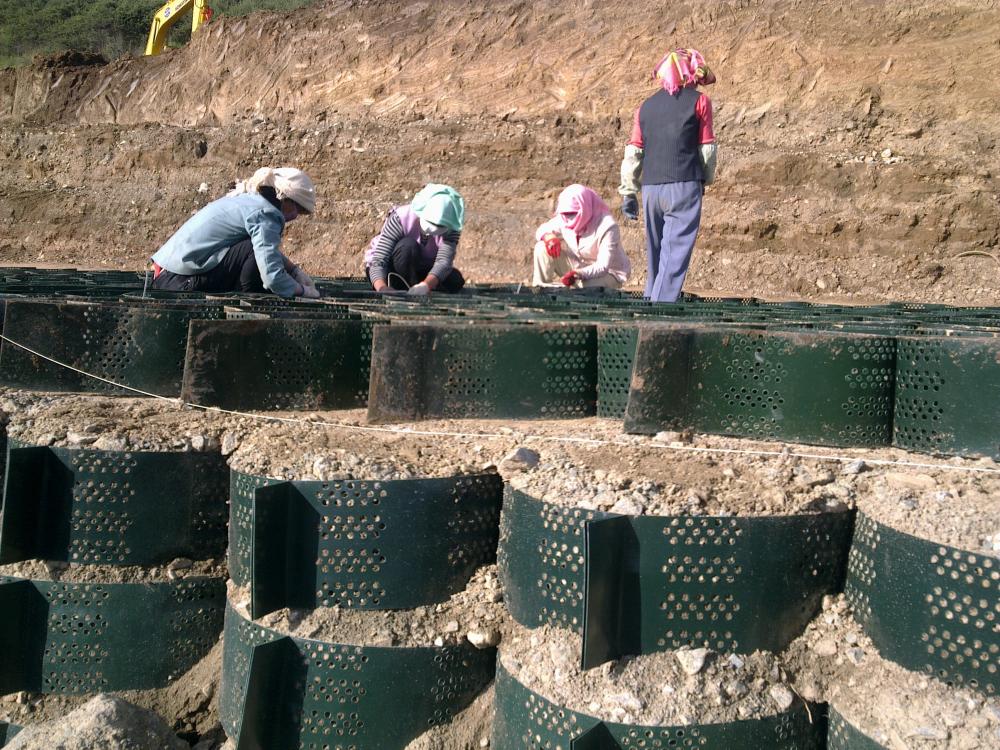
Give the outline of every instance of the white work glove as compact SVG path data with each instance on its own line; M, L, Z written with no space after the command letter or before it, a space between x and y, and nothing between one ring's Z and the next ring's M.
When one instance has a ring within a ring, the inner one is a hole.
M313 279L299 267L297 266L289 273L298 283L304 287L315 287L315 283Z
M414 296L425 296L429 295L431 291L429 286L426 282L421 282L409 288L407 294Z

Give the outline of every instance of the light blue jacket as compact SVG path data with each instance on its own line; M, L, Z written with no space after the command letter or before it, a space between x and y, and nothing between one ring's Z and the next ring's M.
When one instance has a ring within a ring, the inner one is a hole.
M283 297L294 297L299 284L285 271L283 257L279 249L285 221L280 211L258 193L247 193L222 198L208 204L185 222L169 240L152 256L152 260L162 268L175 274L200 275L216 267L230 247L249 238L252 242L256 261L265 288Z

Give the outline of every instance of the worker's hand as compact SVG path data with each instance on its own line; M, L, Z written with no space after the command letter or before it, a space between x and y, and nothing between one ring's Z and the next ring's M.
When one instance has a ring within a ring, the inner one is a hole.
M625 219L632 220L638 220L638 215L639 209L637 197L633 194L623 195L622 204L622 213Z
M311 276L305 272L299 267L295 266L290 273L290 274L298 283L304 287L310 286L315 287L315 283Z
M303 292L301 296L305 298L313 299L317 299L321 296L319 292L315 286L309 285L303 285Z
M578 273L575 271L569 271L562 277L561 281L564 286L571 287L578 281L579 277Z
M562 242L560 237L554 233L547 233L542 239L548 256L554 258L558 258L561 253Z
M425 282L421 282L409 288L407 294L411 296L425 296L429 295L431 291L429 285Z

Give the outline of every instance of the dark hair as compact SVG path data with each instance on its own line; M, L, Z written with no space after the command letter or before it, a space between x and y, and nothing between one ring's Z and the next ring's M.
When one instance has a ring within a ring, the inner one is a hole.
M276 189L272 186L260 186L257 192L276 208L281 211L281 201L277 198Z

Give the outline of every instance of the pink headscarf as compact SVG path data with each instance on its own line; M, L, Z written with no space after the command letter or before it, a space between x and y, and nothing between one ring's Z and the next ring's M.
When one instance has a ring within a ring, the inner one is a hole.
M569 225L563 220L565 228L580 236L595 217L599 220L610 213L610 209L597 193L591 189L579 184L572 184L563 190L558 197L556 208L556 213L562 220L562 213L575 213L576 217Z
M693 49L678 49L667 54L654 68L653 77L659 80L666 91L671 94L675 94L682 88L698 85L706 85L714 83L716 79L713 73L709 69L701 53Z

